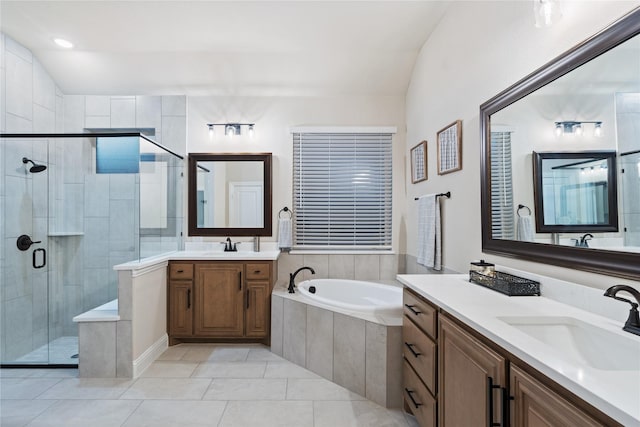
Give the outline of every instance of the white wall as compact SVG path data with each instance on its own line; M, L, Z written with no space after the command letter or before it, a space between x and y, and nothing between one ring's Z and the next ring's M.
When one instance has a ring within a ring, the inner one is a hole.
M273 156L273 224L274 236L263 241L276 241L277 213L284 206L292 207L292 173L293 143L289 128L296 126L396 126L398 131L393 140L394 147L393 154L394 185L393 246L396 251L404 252L402 214L405 204L406 191L404 183L405 129L404 96L337 96L333 97L189 97L187 106L188 152L228 153L237 152L271 152ZM206 123L239 122L256 122L256 136L252 139L245 135L231 138L224 136L221 127L216 128L217 133L214 139L209 138Z
M482 254L481 244L480 195L480 152L479 105L544 64L601 29L639 4L639 1L563 2L563 19L550 28L535 29L531 2L455 2L423 47L416 63L406 97L407 137L405 152L421 140L428 139L428 180L414 185L406 178L408 193L406 213L407 235L407 254L416 255L416 238L411 231L417 228L413 198L426 193L452 191L452 198L443 202L443 263L447 268L463 272L467 270L470 261L482 258L501 264L595 287L604 288L616 283L633 282L541 264ZM436 148L434 144L437 131L455 119L463 119L463 171L441 176L436 175Z

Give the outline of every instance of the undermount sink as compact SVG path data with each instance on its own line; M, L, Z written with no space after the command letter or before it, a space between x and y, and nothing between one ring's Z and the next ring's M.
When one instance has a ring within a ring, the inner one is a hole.
M640 371L640 340L633 336L627 337L601 328L572 317L543 316L523 317L515 316L513 317L498 317L498 319L551 347L563 358L567 358L595 369L613 371L625 370Z

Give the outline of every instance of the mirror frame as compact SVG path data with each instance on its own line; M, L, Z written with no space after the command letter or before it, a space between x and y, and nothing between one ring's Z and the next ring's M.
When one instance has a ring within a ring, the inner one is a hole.
M250 154L240 153L219 154L209 153L189 153L188 172L188 236L272 236L272 153L255 153ZM264 189L263 198L264 202L263 217L263 227L254 228L210 227L197 227L197 162L202 161L258 161L263 162L263 175Z
M556 265L564 267L637 280L640 275L640 254L625 252L507 240L493 239L492 232L490 166L490 145L491 115L593 59L620 44L640 34L640 7L633 10L611 25L538 69L484 103L480 107L481 155L481 210L482 232L482 251L486 253Z
M618 232L617 182L616 151L586 151L564 152L537 152L532 153L533 163L533 181L536 233L582 233L605 232ZM542 173L543 167L542 163L544 159L552 159L579 160L587 157L598 158L595 160L605 160L607 164L607 200L609 211L609 219L607 223L593 224L546 224L544 216L543 178Z

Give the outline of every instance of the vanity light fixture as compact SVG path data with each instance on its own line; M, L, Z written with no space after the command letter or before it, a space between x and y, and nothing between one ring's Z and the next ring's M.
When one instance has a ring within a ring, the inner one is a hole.
M602 121L559 121L555 123L555 130L556 136L561 136L565 134L574 134L578 136L583 135L584 131L584 124L594 124L594 136L599 138L602 134Z
M253 138L255 131L255 123L208 123L207 125L209 133L210 138L213 138L215 135L215 126L220 126L224 127L224 131L226 136L232 137L236 135L242 135L242 128L246 126L247 128L249 137Z

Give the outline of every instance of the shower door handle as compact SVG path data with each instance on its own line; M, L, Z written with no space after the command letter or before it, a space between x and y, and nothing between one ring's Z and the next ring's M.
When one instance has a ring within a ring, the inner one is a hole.
M43 248L38 248L33 251L32 258L32 262L33 268L38 269L45 267L46 263L46 250ZM37 264L37 254L38 252L42 252L42 262L41 264Z

